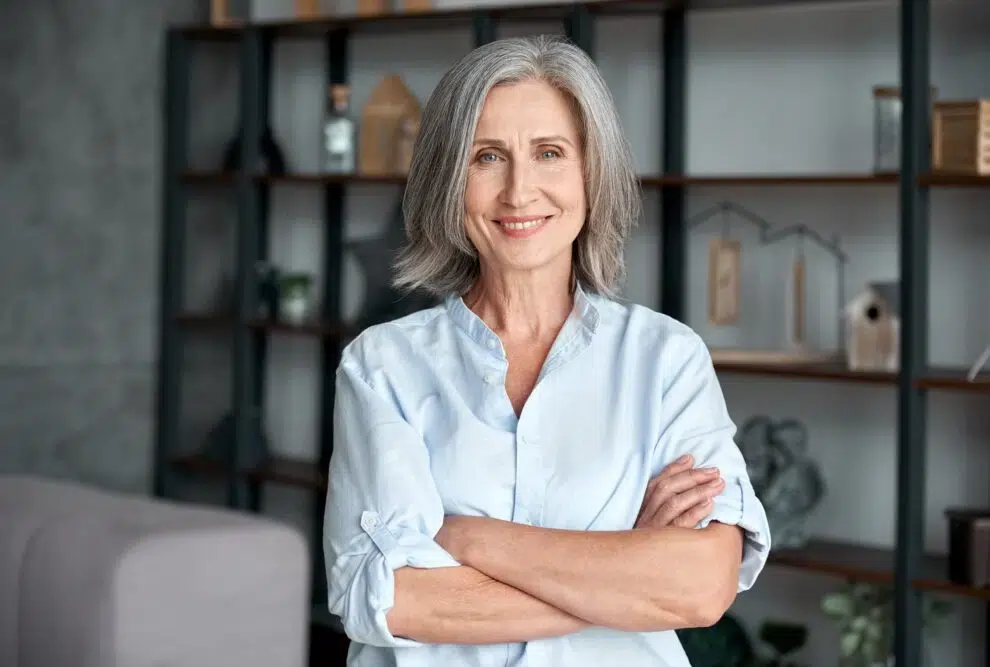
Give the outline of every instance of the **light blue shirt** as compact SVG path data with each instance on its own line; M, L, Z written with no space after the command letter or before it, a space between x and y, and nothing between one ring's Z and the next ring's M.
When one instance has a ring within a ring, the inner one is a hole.
M479 515L550 528L594 531L632 529L651 477L684 453L692 454L698 467L717 466L726 483L708 519L743 527L746 536L738 589L750 589L765 564L771 542L765 511L753 491L706 345L689 327L645 307L620 303L577 289L574 308L550 352L531 395L518 419L503 387L508 363L499 337L457 297L395 321L368 328L345 349L337 373L334 450L330 465L324 540L330 611L339 617L352 642L348 664L355 667L527 666L532 667L690 667L674 631L639 633L593 628L564 636L520 643L483 645L428 645L391 635L384 617L394 601L394 570L403 566L434 568L459 565L433 538L447 514Z

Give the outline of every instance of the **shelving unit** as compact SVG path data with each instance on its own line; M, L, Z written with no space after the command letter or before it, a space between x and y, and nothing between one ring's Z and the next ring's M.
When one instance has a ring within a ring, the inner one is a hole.
M348 186L358 184L402 185L403 178L306 174L268 175L245 172L193 171L188 166L190 42L217 41L236 43L239 49L242 152L248 165L258 155L261 129L267 122L271 81L266 61L275 39L316 39L325 42L330 84L348 82L348 41L351 34L471 26L477 45L495 39L498 26L510 21L560 20L573 40L593 55L592 28L595 16L640 14L663 15L662 174L641 176L642 187L659 191L661 227L661 310L682 320L686 312L685 191L693 186L822 186L886 187L899 202L900 277L902 282L902 372L853 372L837 364L718 363L719 373L886 386L897 390L897 506L896 549L887 550L819 540L802 549L772 554L772 564L842 578L894 584L896 591L895 655L898 667L920 667L921 618L920 595L927 591L990 601L990 589L970 588L947 582L943 560L923 554L925 468L926 396L931 389L990 395L990 372L968 382L965 368L932 368L927 362L929 232L928 199L930 188L990 188L990 177L947 176L930 173L926 148L930 122L922 99L929 86L929 0L900 0L900 82L904 103L901 174L885 175L867 173L694 175L685 173L686 65L687 53L685 18L689 12L798 3L784 0L615 0L447 10L420 14L266 22L237 27L177 26L167 32L166 117L160 358L154 493L171 496L175 474L197 474L225 481L229 506L258 511L261 484L288 485L313 492L314 535L320 535L327 470L332 449L333 377L343 343L356 332L341 324L340 292L343 257L343 204ZM307 336L321 346L322 382L320 452L315 462L277 458L258 468L245 466L237 447L223 466L196 456L177 456L182 348L184 338L199 330L229 335L233 345L233 405L238 443L248 434L250 410L261 402L261 372L267 340L273 336ZM325 302L320 325L296 327L257 319L254 261L264 256L269 232L266 202L272 187L314 187L323 193ZM181 301L187 195L191 188L232 188L237 202L236 311L231 313L187 312ZM315 601L326 603L321 547L317 539L313 545Z

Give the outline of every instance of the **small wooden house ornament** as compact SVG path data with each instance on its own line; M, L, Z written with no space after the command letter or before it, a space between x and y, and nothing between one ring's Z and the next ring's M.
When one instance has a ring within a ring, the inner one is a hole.
M899 367L900 351L900 287L898 282L874 282L867 285L866 289L851 300L845 307L846 333L846 355L848 367L852 370L898 371Z
M361 114L358 157L360 173L367 175L404 175L408 168L407 161L410 149L410 141L415 141L415 136L410 137L410 132L418 130L422 110L417 99L397 75L387 75L372 93Z

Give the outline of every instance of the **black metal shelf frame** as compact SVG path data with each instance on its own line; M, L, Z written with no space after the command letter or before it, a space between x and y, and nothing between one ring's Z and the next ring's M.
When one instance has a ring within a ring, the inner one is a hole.
M897 504L895 566L895 660L899 667L921 667L922 645L921 591L910 583L920 577L924 545L926 389L918 386L927 365L929 207L927 183L920 177L929 171L928 141L931 120L927 100L930 64L930 0L899 0L899 34L900 74L903 100L902 167L898 180L900 263L903 309L901 368L897 381ZM188 162L190 41L195 33L176 27L167 33L164 107L165 123L159 356L154 481L154 494L167 497L173 493L169 456L177 450L182 349L178 320L183 290L186 198L182 176ZM269 233L269 185L252 178L246 168L234 177L237 206L237 320L241 325L232 330L234 378L232 397L238 443L248 438L252 415L262 404L261 370L265 359L266 332L247 326L257 309L255 262L266 257ZM685 3L670 3L656 9L662 16L662 174L685 175L688 36ZM249 26L239 30L241 143L244 164L253 164L259 155L261 131L267 126L271 81L271 52L276 33L273 27ZM673 183L660 189L660 309L678 319L685 319L686 271L685 185ZM324 183L324 320L339 321L341 312L345 183ZM321 344L321 418L319 466L326 471L333 449L332 423L335 374L343 342L337 337L326 337ZM260 512L261 484L233 473L243 467L236 447L227 462L227 500L230 506ZM346 83L350 69L348 25L343 23L325 34L328 83ZM594 15L586 4L576 3L564 19L565 34L594 57ZM497 10L478 9L471 16L475 46L497 38ZM326 587L320 539L313 539L314 601L325 603ZM325 496L314 492L314 537L321 535ZM986 662L990 665L990 637Z

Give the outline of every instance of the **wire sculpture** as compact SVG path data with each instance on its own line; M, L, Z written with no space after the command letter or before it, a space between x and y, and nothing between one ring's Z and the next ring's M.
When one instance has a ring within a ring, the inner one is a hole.
M728 236L731 213L758 229L759 233L758 239L761 246L769 246L795 236L798 240L798 254L803 258L805 239L809 240L830 254L836 260L837 302L836 314L840 313L845 302L845 265L848 261L848 257L840 247L838 234L833 235L830 240L825 238L813 229L803 224L797 224L775 229L773 224L761 216L733 202L722 201L686 219L686 227L689 232L718 216L722 215L723 235ZM838 345L838 349L843 349L845 345L845 331L839 316L835 317Z

